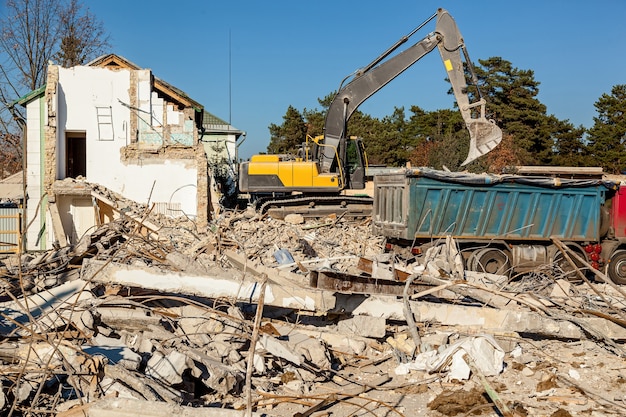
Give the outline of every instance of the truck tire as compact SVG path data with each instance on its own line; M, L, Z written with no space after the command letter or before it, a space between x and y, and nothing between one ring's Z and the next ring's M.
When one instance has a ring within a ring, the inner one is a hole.
M611 257L607 267L607 273L609 277L615 284L622 285L626 285L626 250L617 250Z
M562 252L558 251L554 256L552 260L554 267L554 273L560 277L564 278L571 282L577 282L582 281L578 274L579 271L584 274L585 274L586 267L573 257L569 257L573 260L574 265L564 256ZM585 253L580 247L572 245L567 245L569 249L576 253L580 258L586 259Z
M511 266L510 257L507 251L494 248L486 248L477 251L472 254L469 261L470 269L479 272L484 272L493 274L509 276L511 271Z

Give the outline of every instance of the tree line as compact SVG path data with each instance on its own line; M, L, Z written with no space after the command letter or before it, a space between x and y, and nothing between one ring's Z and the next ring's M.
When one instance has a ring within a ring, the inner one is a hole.
M562 120L548 113L546 106L538 100L539 82L535 80L533 71L516 68L508 61L500 57L491 57L474 66L480 90L487 103L487 118L493 119L503 132L503 140L493 151L464 168L474 172L502 172L506 167L526 165L569 166L600 166L608 173L622 173L626 166L626 85L616 85L595 102L596 115L592 127L575 126L568 120ZM348 134L362 137L370 164L393 166L413 165L458 170L468 152L469 134L459 111L452 109L426 111L418 106L410 106L408 116L404 107L395 107L391 115L378 119L357 110L348 122ZM307 135L314 137L323 134L325 115L335 93L318 100L321 109L305 109L301 111L292 106L288 107L281 124L269 124L270 140L267 152L273 154L296 153Z

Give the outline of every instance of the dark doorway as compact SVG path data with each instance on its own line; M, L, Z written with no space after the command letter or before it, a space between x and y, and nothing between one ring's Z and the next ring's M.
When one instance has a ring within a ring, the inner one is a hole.
M66 177L70 177L75 178L79 176L86 177L86 136L85 132L66 132Z

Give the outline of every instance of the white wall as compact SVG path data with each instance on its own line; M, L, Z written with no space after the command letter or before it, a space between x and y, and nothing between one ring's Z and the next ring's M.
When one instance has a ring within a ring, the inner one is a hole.
M51 247L47 241L45 233L39 242L37 242L40 231L45 225L46 206L39 204L43 194L43 150L44 148L42 116L46 118L44 97L33 100L27 104L26 109L27 124L26 133L26 177L27 185L26 190L28 198L27 201L27 223L33 221L26 234L27 243L26 250L46 249Z
M134 133L129 131L131 110L127 106L131 104L130 94L130 70L111 70L103 68L82 67L60 68L59 73L58 136L59 145L65 142L65 131L86 131L87 172L86 181L97 183L140 203L155 202L165 202L180 203L183 210L190 216L195 216L197 209L197 169L194 160L171 160L143 158L125 163L120 160L120 149L130 143ZM114 140L99 140L96 106L111 106ZM139 112L141 118L150 121L152 111L151 106L151 92L145 90L149 87L149 70L140 71L140 108L149 113ZM61 177L65 171L64 166L58 172ZM65 160L64 153L59 155L60 160ZM156 111L161 113L162 105Z

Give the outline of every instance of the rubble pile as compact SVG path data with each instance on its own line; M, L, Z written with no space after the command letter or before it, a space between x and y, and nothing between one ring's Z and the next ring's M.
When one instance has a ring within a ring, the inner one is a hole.
M151 209L109 195L121 216L86 235L76 245L3 259L0 268L2 287L0 360L1 372L0 414L14 416L168 416L174 413L187 416L415 416L494 415L513 416L624 415L624 404L626 296L622 289L597 277L569 276L552 265L523 276L509 277L464 271L452 238L433 246L433 250L411 259L384 253L384 240L371 234L368 219L308 219L291 215L279 220L250 211L224 212L203 231L187 217L173 219L149 213Z

